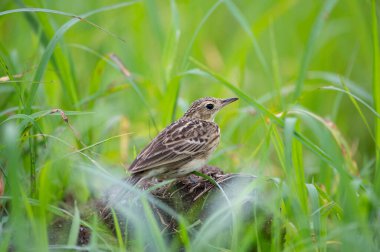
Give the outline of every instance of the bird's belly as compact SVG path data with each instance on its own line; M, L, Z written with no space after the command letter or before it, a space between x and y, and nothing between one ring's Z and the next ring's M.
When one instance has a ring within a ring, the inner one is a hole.
M168 168L164 166L159 168L156 168L145 173L144 176L145 178L158 177L164 178L166 179L182 177L189 174L194 171L199 169L206 164L207 160L208 159L195 159L193 160L178 168L179 169L168 170Z
M175 171L175 177L179 177L184 176L196 170L198 170L203 166L206 164L207 159L194 159L178 169L178 170Z
M145 178L149 178L159 176L163 174L167 171L167 168L165 167L159 167L161 168L156 168L148 171L142 176Z

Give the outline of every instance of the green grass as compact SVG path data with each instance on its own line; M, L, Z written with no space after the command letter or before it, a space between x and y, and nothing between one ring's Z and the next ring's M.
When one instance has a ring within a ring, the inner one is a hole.
M379 3L375 0L277 1L242 0L206 1L142 1L79 1L5 0L0 3L0 171L5 192L0 196L0 251L53 250L161 250L176 251L180 248L190 251L375 251L380 249L379 225L380 195L380 101ZM135 156L161 129L181 115L192 101L203 96L240 97L239 102L221 112L216 119L222 130L222 141L210 162L227 172L252 174L258 177L254 182L235 186L239 193L226 191L221 199L216 199L207 219L201 223L179 213L145 193L137 192L144 208L115 209L111 212L116 234L106 228L98 215L90 214L93 200L112 185L131 190L120 180L125 177L125 167L132 162ZM177 234L170 240L163 236L150 204L166 211L180 223ZM90 243L85 247L78 247L76 238L81 226L91 229ZM271 238L266 237L264 230L267 213L272 215ZM52 231L57 221L64 219L68 227ZM133 228L124 230L120 213ZM242 204L246 201L253 202L249 214Z

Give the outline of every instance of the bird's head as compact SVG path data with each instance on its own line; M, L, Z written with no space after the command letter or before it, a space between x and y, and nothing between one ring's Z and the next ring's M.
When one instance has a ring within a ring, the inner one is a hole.
M205 97L194 101L183 117L186 118L195 119L199 119L209 121L213 121L217 112L225 106L239 99L238 98L218 99L220 98Z

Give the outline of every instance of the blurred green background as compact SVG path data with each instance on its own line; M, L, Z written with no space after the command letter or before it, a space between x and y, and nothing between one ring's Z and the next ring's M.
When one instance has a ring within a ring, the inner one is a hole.
M152 0L130 1L67 0L63 1L1 0L0 5L0 127L1 131L0 162L5 190L2 216L12 216L7 197L16 197L17 193L44 203L59 206L68 194L83 205L90 200L92 187L102 187L102 183L93 185L78 167L83 164L94 165L120 177L125 176L125 169L135 156L160 130L183 114L191 102L200 97L240 97L240 101L222 111L216 118L222 133L221 144L209 162L227 172L241 172L278 179L292 188L282 202L284 209L299 201L306 221L311 223L307 230L313 230L312 217L313 207L307 198L306 183L318 189L319 200L318 209L331 209L321 214L322 228L318 242L307 240L317 251L331 249L327 244L337 242L337 249L355 249L352 244L360 236L357 247L372 249L379 248L374 234L377 229L369 224L379 221L379 197L375 180L380 131L374 126L379 117L379 86L378 46L376 22L380 4L374 0L340 0L310 1L292 0L158 1ZM45 230L53 217L43 211L31 210L19 213L27 219L42 215L46 220L41 229ZM298 233L289 239L285 249L307 250L311 247L297 247L307 235ZM277 213L284 220L297 226L297 210ZM70 123L65 123L59 113L50 113L54 108L64 111ZM12 221L2 221L5 230L14 232ZM12 238L6 236L5 241L3 249L12 243ZM358 228L357 234L345 226L351 224ZM35 245L45 249L47 240ZM131 73L128 77L121 71L124 67ZM9 183L16 176L17 185ZM29 208L18 202L20 209ZM11 175L12 164L17 172ZM9 133L10 128L17 128L16 132ZM12 147L7 147L11 141L16 144ZM293 133L293 127L302 136Z

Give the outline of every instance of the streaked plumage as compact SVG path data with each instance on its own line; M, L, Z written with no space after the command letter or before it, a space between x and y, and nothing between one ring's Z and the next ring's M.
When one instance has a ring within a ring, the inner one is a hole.
M180 177L188 174L202 167L219 143L220 135L220 131L218 125L213 122L215 115L221 108L230 103L237 100L237 98L221 99L207 97L195 101L184 115L184 116L167 127L155 137L149 145L143 149L133 162L129 168L130 171L135 180L142 178L158 177L163 179Z

